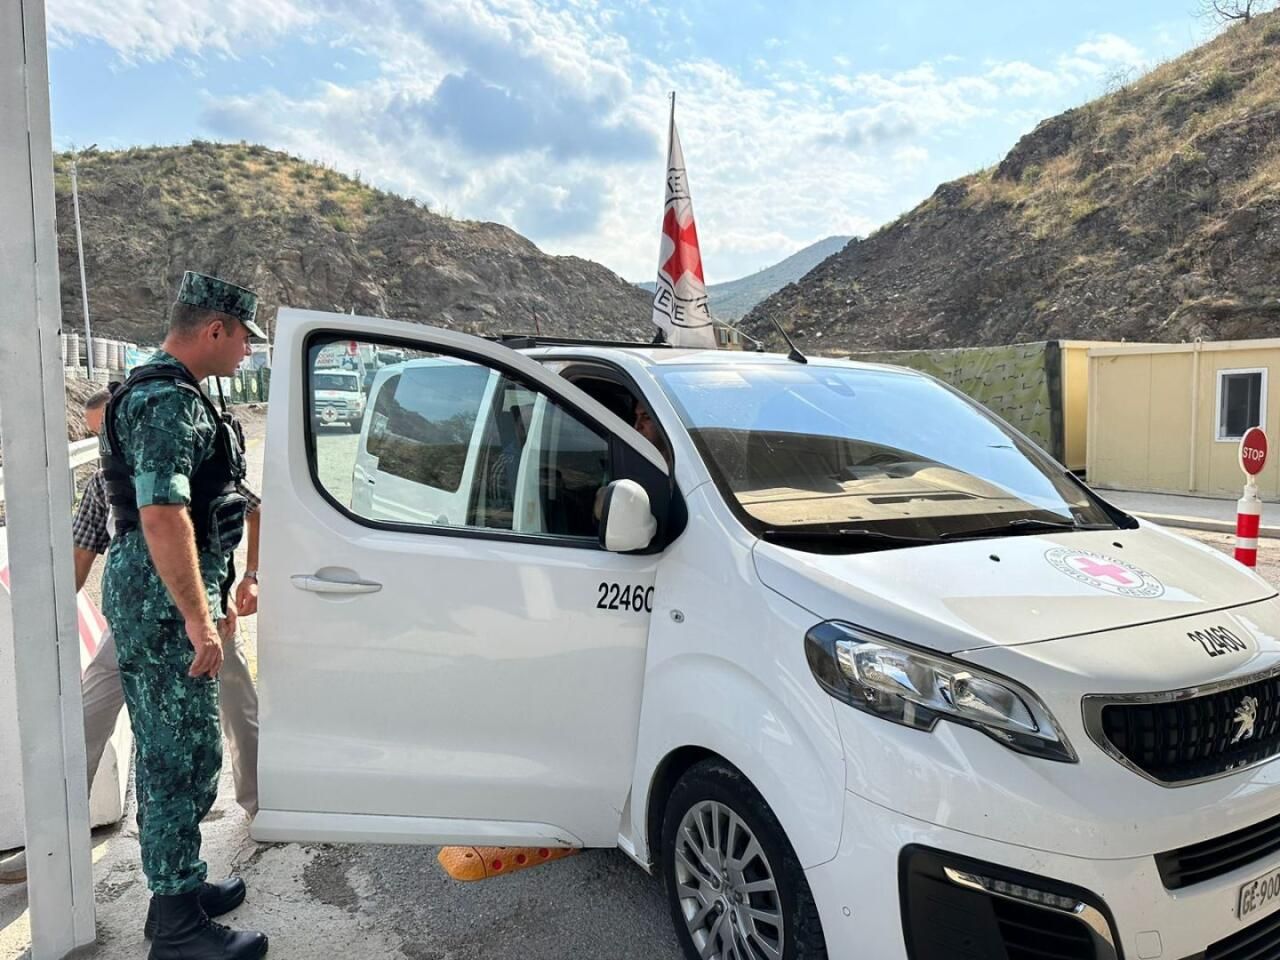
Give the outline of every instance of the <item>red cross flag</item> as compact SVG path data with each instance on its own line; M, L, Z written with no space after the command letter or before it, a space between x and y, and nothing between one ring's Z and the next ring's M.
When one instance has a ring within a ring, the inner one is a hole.
M665 202L656 289L653 302L653 320L665 335L666 340L674 346L715 348L716 339L709 306L684 158L674 119L674 97L673 93L670 126Z

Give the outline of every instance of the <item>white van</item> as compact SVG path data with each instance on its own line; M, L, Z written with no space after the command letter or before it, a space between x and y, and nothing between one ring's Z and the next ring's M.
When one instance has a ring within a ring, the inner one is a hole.
M262 691L261 808L251 830L260 840L614 847L663 879L679 939L690 958L1234 960L1280 956L1280 717L1280 603L1272 586L1211 548L1123 515L1011 428L933 378L893 367L731 352L560 345L523 350L439 329L381 320L282 309L268 427L259 662ZM309 383L319 349L334 339L403 350L414 387L378 409L389 371L369 412L396 419L395 444L374 449L373 490L414 464L420 472L384 503L355 490L373 420L354 438L313 430ZM660 451L631 426L638 411L657 422Z

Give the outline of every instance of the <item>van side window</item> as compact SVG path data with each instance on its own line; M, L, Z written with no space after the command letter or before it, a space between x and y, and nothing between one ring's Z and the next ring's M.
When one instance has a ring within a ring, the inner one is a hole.
M601 489L611 481L609 450L605 440L559 407L547 403L530 443L526 471L530 481L526 486L533 496L526 496L526 509L521 515L528 530L574 537L597 537L599 526L596 510L596 498Z
M505 372L471 360L380 344L341 340L311 347L310 417L315 481L339 507L363 522L421 527L425 533L449 528L576 540L595 548L598 543L598 501L602 490L612 479L610 442L551 398ZM321 404L326 402L325 377L339 362L354 369L369 392L348 409L359 412L355 424L322 416Z
M380 472L452 493L459 489L473 432L490 374L486 368L471 364L411 368L387 381L378 392L365 450L378 458Z
M470 525L519 533L591 538L599 536L594 503L598 492L610 480L610 454L607 441L577 420L551 400L504 376L499 382L483 436Z

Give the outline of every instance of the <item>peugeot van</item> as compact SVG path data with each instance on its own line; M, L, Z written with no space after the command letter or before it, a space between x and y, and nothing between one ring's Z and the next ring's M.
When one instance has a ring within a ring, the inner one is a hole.
M261 807L251 833L264 840L619 848L664 883L677 936L689 958L892 960L1237 960L1280 956L1280 602L1272 586L1219 552L1117 510L1018 432L943 383L909 370L837 360L587 343L501 343L410 323L282 309L268 427L260 625ZM405 356L381 374L358 438L315 429L316 361L326 343L353 340Z

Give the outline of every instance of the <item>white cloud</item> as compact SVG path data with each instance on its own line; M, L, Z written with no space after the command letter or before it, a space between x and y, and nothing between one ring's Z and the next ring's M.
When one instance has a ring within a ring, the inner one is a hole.
M922 166L929 158L929 151L924 147L917 145L902 146L895 150L892 155L893 162L903 167L908 167L912 168Z
M934 64L926 62L908 70L890 74L870 73L830 77L829 84L839 92L870 104L847 112L843 118L848 134L850 119L854 122L854 131L859 122L871 118L872 125L884 124L887 131L900 134L934 132L942 128L958 126L990 112L992 103L1000 96L1000 87L986 77L974 75L942 76ZM856 147L859 138L855 135L849 142Z
M1079 57L1090 58L1106 64L1119 64L1124 66L1141 67L1146 61L1143 52L1128 40L1113 34L1103 34L1076 47L1075 52Z
M82 37L100 39L127 60L158 60L182 53L198 55L218 52L234 56L242 47L262 45L283 34L303 28L315 20L315 15L290 0L221 0L216 6L202 0L165 0L164 4L148 0L112 0L111 4L97 0L47 0L49 35L54 43L69 44Z
M54 35L62 44L95 36L130 61L169 57L207 63L208 54L234 57L251 48L264 57L281 37L304 35L331 49L334 70L357 56L380 67L372 80L314 84L301 95L268 90L206 102L204 128L224 138L254 140L361 174L370 182L420 198L461 216L505 221L551 252L588 256L633 279L649 279L656 267L668 90L679 90L678 112L709 281L728 280L770 263L826 234L867 233L928 193L936 181L965 172L945 167L950 150L932 145L963 131L993 131L993 154L1015 118L1052 112L1043 106L1142 54L1114 34L1090 38L1049 62L968 63L952 56L897 72L854 71L854 58L836 57L822 70L799 60L755 61L742 72L712 60L665 53L663 63L639 54L618 31L617 16L592 0L412 0L223 0L216 9L203 0L112 0L49 0ZM644 0L617 0L639 16L676 20L678 15Z
M992 67L986 75L990 79L1002 87L1009 95L1017 97L1029 97L1060 93L1064 86L1070 84L1070 80L1057 73L1039 68L1023 61L1013 61L998 64Z

